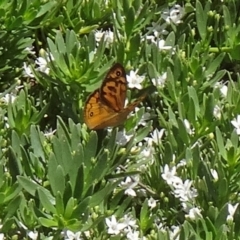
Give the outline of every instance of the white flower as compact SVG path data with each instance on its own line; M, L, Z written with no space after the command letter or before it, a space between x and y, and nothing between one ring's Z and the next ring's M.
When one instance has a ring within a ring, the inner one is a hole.
M169 24L171 23L178 24L182 22L181 19L183 17L184 13L184 7L183 9L180 5L176 5L174 6L169 10L167 9L164 11L162 16L165 21Z
M13 103L15 101L16 97L16 96L12 94L8 94L8 92L2 99L6 104L9 103Z
M166 72L164 73L155 79L154 77L152 80L152 82L154 86L162 88L166 85L165 84L167 78L167 74Z
M28 234L29 238L33 240L37 240L38 238L38 232L29 231Z
M165 23L161 25L157 24L159 23L152 22L151 24L153 25L151 27L147 27L147 29L149 32L153 32L153 33L155 37L159 37L160 33L162 35L166 35L169 33L167 32L169 31L165 30L167 26L167 24Z
M121 21L123 24L125 21L125 16L117 16L119 17L119 20L118 19L116 14L117 13L113 12L113 19L118 20L116 21Z
M56 131L56 129L54 130L53 131L51 127L49 130L44 131L44 136L47 138L51 138L54 134Z
M141 83L143 82L144 78L144 76L139 76L137 73L138 70L135 71L131 70L129 75L127 75L128 86L129 88L133 88L142 89Z
M202 218L201 211L202 210L197 207L193 207L195 208L191 208L189 211L189 214L188 214L184 216L192 220L195 220L199 218Z
M85 235L87 239L90 239L91 233L89 230L88 231L84 231L84 235Z
M2 233L0 233L0 240L4 240L4 234ZM1 230L3 226L4 225L0 224L0 232ZM1 224L1 219L0 222Z
M150 113L147 112L143 114L141 118L136 127L136 129L139 125L146 126L147 123L145 122L150 119L151 116ZM135 113L137 110L137 108L135 108Z
M75 233L69 230L66 231L66 235L64 239L65 240L81 240L80 236L81 234L81 232L77 232Z
M161 175L163 179L167 182L167 184L171 186L171 185L176 184L177 184L182 181L179 177L176 176L176 169L175 165L171 170L167 164L164 167L164 169L162 175Z
M218 82L213 86L218 89L219 89L223 97L226 97L227 95L228 87L226 85L225 86L223 82Z
M141 172L145 172L147 169L148 165L149 165L153 164L154 160L154 157L155 149L152 145L152 138L147 138L144 139L148 142L147 143L146 142L142 148L141 146L141 151L138 158L139 159L138 163L141 165L138 168L139 171ZM138 146L140 147L141 145L139 142ZM143 161L143 164L140 164L141 161ZM146 161L147 159L147 163L146 165ZM149 139L151 140L149 141L148 139Z
M123 223L121 223L117 222L116 218L113 214L111 217L111 219L107 218L105 219L106 221L106 223L108 227L108 234L117 235L122 231L120 230L122 230L127 226Z
M218 174L216 170L214 169L210 169L210 171L215 181L218 181Z
M174 226L174 225L170 228L173 230L169 231L170 238L169 236L169 240L170 239L178 240L179 239L180 227L178 226Z
M239 134L240 136L240 115L236 115L238 116L231 121L231 122L233 126L234 126L238 136Z
M20 226L21 227L25 230L29 230L28 229L22 222L18 222L18 223Z
M25 61L23 64L23 71L24 69L23 73L25 77L29 77L34 78L34 76L30 67L28 66L27 65Z
M100 42L105 32L102 31L102 29L100 30L96 30L95 33L95 38L96 42Z
M129 177L127 177L125 181L126 182L122 181L120 185L124 188L126 189L124 193L127 195L134 197L136 196L136 193L134 189L138 184L138 181L140 180L136 179L136 180Z
M160 131L158 129L154 129L154 130L151 134L152 139L155 144L159 144L160 143L164 133L165 129L162 128Z
M36 53L33 49L35 48L32 46L30 47L26 47L24 50L29 54L35 55Z
M125 144L130 140L133 135L126 135L124 131L121 131L117 133L116 138L116 143L120 145L121 146L127 145Z
M164 224L160 221L163 221L158 218L155 218L154 221L154 223L157 229L163 231L165 231Z
M222 85L222 87L220 89L221 92L224 97L226 97L227 96L228 88L226 85Z
M155 149L151 146L148 145L147 147L143 149L140 155L142 155L140 156L146 159L147 157L149 159L150 157L151 159Z
M165 40L161 39L162 40L158 40L156 44L157 44L158 48L161 50L171 50L172 48L172 46L165 46Z
M130 216L127 214L125 215L124 216L123 222L126 226L131 227L135 229L139 227L136 225L136 219L134 219Z
M229 203L228 204L228 211L229 215L227 217L227 222L229 223L233 222L233 218L237 208L239 204L240 203L238 203L234 205L233 205Z
M113 43L114 39L114 34L111 30L103 31L102 29L100 30L96 30L95 33L95 39L97 43L98 46L98 44L104 36L104 41L106 42L106 46L107 48Z
M105 36L106 46L108 49L113 42L114 40L114 33L110 30L109 30L105 32Z
M150 198L149 200L148 198L148 206L152 209L156 207L157 205L157 201L151 197Z
M32 45L31 47L27 47L23 50L25 51L29 54L34 55L36 55L36 51L35 53L34 48Z
M49 74L50 70L47 65L48 65L48 63L46 59L42 57L38 57L35 62L38 66L39 64L39 67L37 69L38 71L43 72L47 74Z
M213 110L213 114L216 119L221 119L221 108L217 105L215 105Z
M184 119L183 123L184 123L186 130L189 135L193 135L194 133L194 127L192 130L189 122L187 119Z
M141 38L141 40L142 42L146 40L149 40L150 42L155 43L155 36L153 35L148 35Z
M109 0L105 0L104 3L106 5L108 5L110 1Z
M178 198L183 202L189 201L193 201L197 196L197 191L196 189L192 187L192 181L191 181L187 179L184 183L180 184L179 184L175 186L174 195Z
M140 239L139 236L139 231L135 231L130 228L128 228L127 239L132 240L139 240Z
M185 159L181 159L183 160L179 160L181 161L177 164L177 168L183 167L187 165L187 160Z

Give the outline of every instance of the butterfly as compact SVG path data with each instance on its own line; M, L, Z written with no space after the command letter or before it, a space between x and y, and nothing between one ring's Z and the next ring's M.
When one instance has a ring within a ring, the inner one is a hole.
M124 67L119 63L115 63L111 68L103 81L101 86L97 89L87 98L84 109L84 120L89 129L102 129L108 127L113 127L121 125L126 119L129 113L134 110L134 109L146 96L146 94L142 95L136 100L125 107L126 94L127 90L127 86L126 73Z

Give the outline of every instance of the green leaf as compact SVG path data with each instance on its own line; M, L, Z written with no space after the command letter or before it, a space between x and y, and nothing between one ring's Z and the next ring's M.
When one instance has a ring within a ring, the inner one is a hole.
M5 215L5 219L11 218L16 212L18 210L22 200L22 195L18 195L17 197L12 200L12 201L7 204L7 206L6 210L5 210L7 214Z
M48 12L52 12L51 11L54 6L56 6L56 2L47 2L46 4L42 5L41 4L40 10L37 15L36 18L37 18L43 15Z
M72 187L75 189L75 185L78 185L79 188L79 184L77 182L78 172L79 170L82 166L84 159L83 148L81 144L79 144L78 150L72 154L71 165L70 163L71 167L68 169L68 173Z
M200 112L199 102L197 93L194 87L190 86L189 88L188 86L188 92L189 96L193 101L194 105L194 109L196 116L198 116ZM192 119L190 120L195 120L196 118L196 117Z
M18 176L17 178L20 185L29 193L33 196L35 196L35 193L37 189L40 186L28 178L23 176Z
M101 156L101 157L98 158L98 160L93 168L92 172L91 170L92 179L91 183L99 182L104 177L108 170L108 153L104 152ZM86 181L88 182L87 179Z
M76 178L76 181L74 185L75 186L73 192L74 190L74 197L78 199L82 196L84 189L84 177L85 179L84 173L84 169L83 165L81 165L78 170Z
M50 193L46 194L48 191L42 188L38 188L37 190L39 198L40 201L43 207L48 211L52 213L57 213L56 209L53 204L55 204L55 200L54 203L51 198L49 198Z
M217 218L215 222L216 229L217 228L219 228L226 223L226 218L228 214L228 203L226 203L220 210Z
M68 164L70 163L68 162L72 160L72 156L70 146L68 141L64 136L58 139L56 138L53 138L53 148L56 160L56 161L62 168L64 172L64 174L66 174L70 171L68 170L72 167Z
M19 195L22 189L22 188L16 181L13 185L6 190L5 191L5 196L4 201L5 203L11 200Z
M231 19L231 15L229 11L228 6L227 8L224 4L222 7L223 9L223 13L224 17L223 18L225 25L225 27L232 27L233 25Z
M223 138L222 134L219 128L217 126L216 129L216 139L219 152L224 159L227 160L227 153L224 145Z
M73 213L74 209L76 205L76 200L72 197L70 197L66 205L64 216L66 219L70 219Z
M231 51L231 57L236 60L240 60L240 57L238 53L240 50L240 44L237 44L231 49L230 53Z
M206 10L203 10L203 9L202 5L200 1L196 1L196 20L198 29L200 36L203 39L201 40L205 40L207 36L207 20L208 16Z
M189 143L189 137L187 132L186 127L182 120L180 119L178 119L178 124L179 136L182 140L184 143L184 144L188 145Z
M229 184L226 178L221 178L223 179L219 179L219 186L218 190L219 200L224 199L228 196L228 190L229 192L228 186Z
M167 69L167 77L168 81L166 82L167 84L167 88L169 92L169 94L171 98L173 101L177 99L176 92L175 84L175 80L172 72L169 66Z
M115 188L121 181L122 180L117 180L116 182L112 183L108 183L104 188L93 194L91 198L90 199L89 203L89 207L94 207L98 205L103 201L108 198L108 196Z
M56 211L58 215L64 215L65 209L64 210L64 205L63 201L62 194L58 191L56 195Z
M8 155L9 161L8 159L9 163L9 168L12 178L15 179L17 175L21 175L23 172L23 170L21 162L19 157L17 157L12 147L10 145L8 151L9 151Z
M146 125L138 130L136 135L135 138L135 143L141 142L145 137L147 137L150 132L152 128L152 121L148 121Z
M70 217L75 218L79 218L79 216L83 216L83 212L84 214L87 210L88 212L89 206L90 208L89 204L91 197L89 197L85 198L85 199L81 201L79 205L73 209L72 216Z
M218 67L219 69L221 64L225 56L225 53L223 53L219 54L213 61L212 60L209 66L205 71L205 75L206 77L210 75L214 74Z
M41 217L39 217L38 220L42 226L44 226L48 228L57 227L58 225L58 223L54 220Z
M12 144L12 146L17 156L21 156L21 142L19 137L17 133L16 134L16 130L15 132L13 129L11 138Z
M145 232L146 232L152 224L153 223L153 219L150 216L150 214L148 204L148 200L146 199L143 204L141 209L140 216L140 226L144 233Z
M51 167L51 168L49 167L48 175L51 188L55 196L57 196L56 195L58 191L62 194L63 194L65 186L65 179L64 172L62 166L58 165L57 166L55 169ZM52 166L54 165L53 163Z
M130 7L128 10L127 14L126 15L125 27L125 31L127 38L128 39L129 39L132 33L134 25L135 13L135 11L133 7Z
M165 42L165 46L173 46L171 47L175 46L175 34L173 31L169 33L167 37Z
M89 136L89 140L86 142L84 150L84 162L85 164L89 164L91 162L91 158L95 157L98 144L98 140L97 133L95 131L91 131Z
M45 160L45 156L43 148L42 141L40 134L41 134L37 129L37 127L32 125L30 129L30 133L31 143L34 153L36 156L42 158L44 160Z
M56 35L55 41L57 45L58 50L60 54L65 54L66 52L66 46L64 40L60 31L58 31ZM68 54L70 54L69 52Z
M47 197L52 204L55 204L55 200L48 190L42 187L34 182L28 178L23 176L18 176L17 179L18 179L18 183L29 193L34 197L36 196L36 190L37 192L40 188L42 193L43 191Z

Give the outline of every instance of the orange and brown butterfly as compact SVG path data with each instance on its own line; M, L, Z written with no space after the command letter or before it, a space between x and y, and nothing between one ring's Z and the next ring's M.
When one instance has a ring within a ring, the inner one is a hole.
M126 73L124 67L119 63L115 63L112 67L107 74L100 87L100 88L95 90L88 98L85 104L84 111L84 120L87 126L91 129L102 129L108 127L113 127L121 125L126 119L128 115L146 96L146 93L140 97L135 101L124 107L126 98L127 86Z

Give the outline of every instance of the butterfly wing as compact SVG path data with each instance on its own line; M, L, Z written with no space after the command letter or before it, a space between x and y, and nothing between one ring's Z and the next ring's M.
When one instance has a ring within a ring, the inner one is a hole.
M144 99L146 95L144 95L139 98L135 101L131 103L125 108L120 111L121 112L116 112L101 102L99 89L97 89L91 94L87 100L84 110L84 118L85 122L90 129L102 129L108 127L113 127L121 125L126 119L129 113L134 110L135 107Z
M133 111L137 105L145 99L146 95L147 94L144 94L141 96L136 100L126 106L126 108L125 108L119 112L120 118L124 120L121 121L124 122L127 117L129 114L129 113Z
M106 76L100 88L101 103L102 102L103 103L116 112L118 112L124 109L125 102L126 96L127 86L126 73L123 66L119 63L116 63L109 71Z
M99 89L97 89L89 96L86 102L84 110L84 120L87 125L90 129L101 129L110 126L116 126L117 124L117 119L114 118L117 114L116 112L101 102Z

